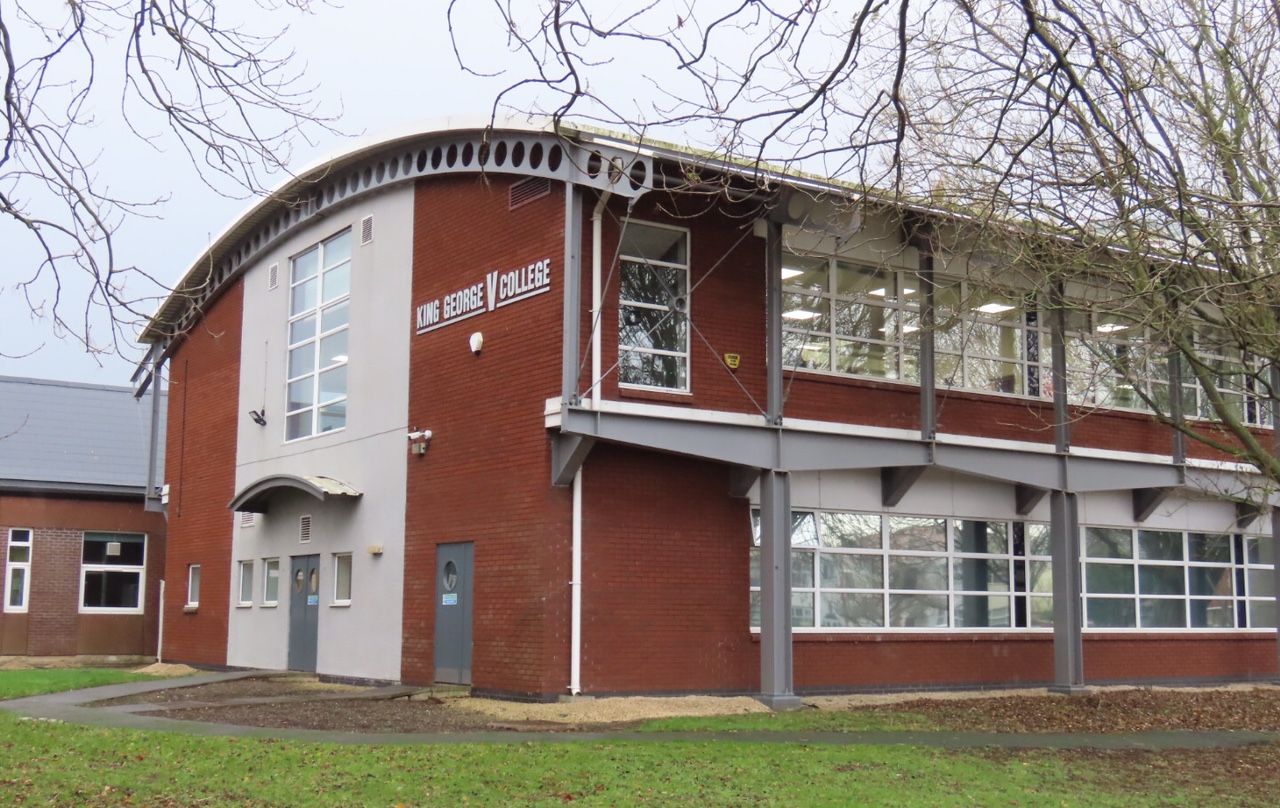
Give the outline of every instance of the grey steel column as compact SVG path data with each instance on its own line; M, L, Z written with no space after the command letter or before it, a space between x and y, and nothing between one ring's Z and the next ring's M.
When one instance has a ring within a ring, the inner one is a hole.
M757 698L773 710L797 709L803 704L793 691L793 672L790 574L789 570L791 519L790 514L789 473L782 471L765 470L760 477L762 534L761 575L761 691Z
M1077 495L1053 490L1050 494L1051 520L1051 542L1054 606L1054 682L1050 689L1056 692L1077 693L1085 690L1083 670L1081 573L1080 562L1080 536Z
M1182 379L1180 355L1175 351L1168 359L1169 407L1170 420L1178 427L1182 426L1184 420ZM1174 427L1172 439L1172 456L1174 464L1185 465L1186 461L1186 436L1178 429Z
M1068 403L1064 297L1060 283L1053 288L1050 313L1055 445L1062 468L1058 488L1050 493L1051 521L1051 561L1054 601L1054 680L1051 690L1056 692L1077 693L1084 691L1082 630L1083 616L1081 588L1080 539L1077 495L1066 491L1066 454L1070 448L1070 427Z
M151 414L149 426L149 452L146 491L144 497L144 510L152 512L164 512L162 497L157 492L156 478L158 462L159 444L163 438L160 431L162 379L161 374L164 360L157 360L152 364L150 385L151 405Z
M761 640L760 645L761 691L757 698L773 710L798 709L803 703L794 695L792 645L790 567L790 538L791 528L789 475L785 470L762 469L760 474L762 547L761 558ZM782 229L780 222L768 221L766 236L766 321L767 419L771 425L780 426L782 422L783 396L782 361L782 297L781 293Z
M766 360L767 382L767 417L770 424L779 426L782 422L783 396L782 367L783 363L782 334L782 226L779 222L768 220L766 234Z
M1276 594L1277 638L1277 650L1280 657L1280 557L1280 551L1280 514L1280 508L1274 507L1269 508L1263 507L1260 512L1270 514L1274 569L1273 574L1273 583ZM1280 453L1280 394L1280 368L1274 365L1270 368L1269 381L1270 393L1267 404L1270 409L1270 416L1273 432L1273 452ZM1264 504L1270 497L1270 492L1263 492Z
M565 182L563 326L562 359L562 402L571 405L580 403L578 388L578 370L581 359L580 346L582 209L581 196L572 182Z
M922 287L922 298L919 363L920 401L920 420L922 440L931 441L936 438L937 427L935 377L935 327L936 323L935 304L934 260L930 246L920 247L919 268L918 272Z

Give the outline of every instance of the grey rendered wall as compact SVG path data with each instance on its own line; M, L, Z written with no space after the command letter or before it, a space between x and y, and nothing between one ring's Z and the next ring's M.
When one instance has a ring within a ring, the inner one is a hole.
M286 666L288 616L287 579L290 556L320 554L322 572L317 663L319 673L397 681L400 674L407 440L408 359L411 316L412 187L404 187L333 213L264 258L246 273L239 405L245 421L238 434L236 489L273 474L334 477L363 492L359 500L320 502L302 493L279 495L252 528L236 527L232 560L255 559L255 604L238 609L233 591L228 637L228 665L280 669ZM285 375L289 258L347 227L353 228L348 421L344 430L284 444ZM353 594L350 606L332 606L332 553L352 553ZM281 557L281 598L277 608L262 607L261 558ZM369 245L359 245L360 221L367 215L374 216L374 239ZM299 515L312 515L312 541L299 543ZM248 419L248 410L266 409L268 425L261 428ZM279 265L279 288L268 291L268 268L273 262ZM370 546L381 546L381 556L370 553Z

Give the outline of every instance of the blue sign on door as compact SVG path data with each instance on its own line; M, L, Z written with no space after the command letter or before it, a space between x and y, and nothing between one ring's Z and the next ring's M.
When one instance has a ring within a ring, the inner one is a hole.
M455 606L458 602L458 593L446 593L442 595L442 605L447 606Z

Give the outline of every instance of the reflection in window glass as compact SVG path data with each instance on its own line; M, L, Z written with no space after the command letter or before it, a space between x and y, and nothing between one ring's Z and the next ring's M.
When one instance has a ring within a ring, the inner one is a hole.
M621 273L619 305L619 382L625 384L679 390L688 390L689 338L689 294L688 236L686 231L629 221L625 225L620 251Z

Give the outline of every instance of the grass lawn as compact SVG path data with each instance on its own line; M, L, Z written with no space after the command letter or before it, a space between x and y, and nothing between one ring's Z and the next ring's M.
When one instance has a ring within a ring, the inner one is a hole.
M154 677L125 670L94 668L67 668L61 669L13 670L0 671L0 701L52 692L56 692L143 680L150 680Z
M95 729L0 717L0 803L70 805L440 805L561 805L567 802L604 805L973 805L1136 806L1182 804L1227 804L1211 783L1133 780L1133 761L1126 761L1123 778L1105 776L1109 766L1094 759L1077 761L1047 754L1004 756L902 747L770 745L728 742L684 743L541 743L441 746L344 746Z

